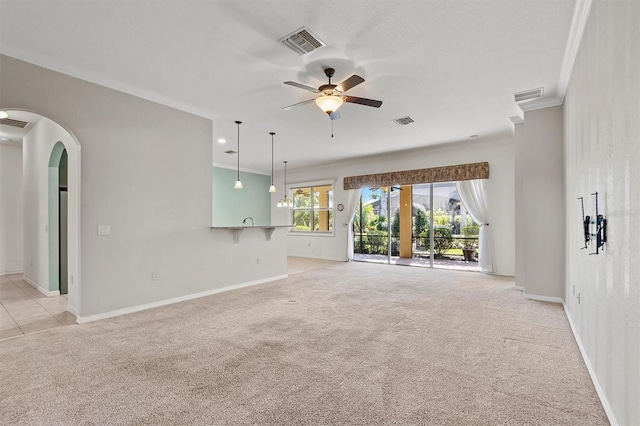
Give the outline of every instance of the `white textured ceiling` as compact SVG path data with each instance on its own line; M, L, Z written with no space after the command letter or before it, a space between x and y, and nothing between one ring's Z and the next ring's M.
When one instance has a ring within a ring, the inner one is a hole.
M0 0L0 51L8 55L214 119L214 140L225 137L227 145L214 144L214 162L234 166L236 158L222 152L236 147L236 120L241 120L241 168L270 172L270 131L275 131L276 170L284 159L294 168L360 156L468 140L470 135L479 135L478 139L510 137L512 125L508 117L520 114L512 93L544 86L546 96L555 97L576 0L259 0L126 0L93 1L79 0ZM322 70L329 66L336 69L335 84L356 73L367 81L349 91L349 95L383 100L379 109L346 103L340 110L342 119L334 121L335 138L331 138L331 121L313 103L287 112L282 107L314 97L313 93L281 84L288 79L315 87L327 83ZM278 43L278 39L305 25L328 45L302 57ZM410 115L416 122L407 126L398 126L391 120ZM175 141L187 148L189 141Z

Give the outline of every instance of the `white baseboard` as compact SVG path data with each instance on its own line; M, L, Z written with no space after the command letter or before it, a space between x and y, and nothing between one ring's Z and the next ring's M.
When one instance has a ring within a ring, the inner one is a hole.
M619 424L614 414L613 410L606 397L604 390L600 384L579 336L572 320L566 304L563 302L562 304L572 332L586 366L599 398L607 416L611 426L618 426Z
M549 302L563 304L564 300L562 298L558 297L552 297L548 296L536 295L526 294L523 288L523 297L527 299L539 301Z
M303 255L291 254L287 254L287 256L294 257L307 258L325 260L335 261L344 262L348 262L349 260L345 257L338 258L334 257L327 257L312 255L306 255L308 254Z
M16 270L14 271L6 271L0 272L0 276L13 275L18 274L22 274L23 272L23 270Z
M248 282L210 290L203 292L190 294L173 298L150 303L93 315L82 317L76 314L78 323L86 323L109 318L155 308L211 295L247 287L287 278L287 274L272 277Z
M60 290L50 291L46 289L45 289L30 279L26 277L23 277L23 280L30 284L33 287L39 291L39 292L48 297L59 296L60 294Z

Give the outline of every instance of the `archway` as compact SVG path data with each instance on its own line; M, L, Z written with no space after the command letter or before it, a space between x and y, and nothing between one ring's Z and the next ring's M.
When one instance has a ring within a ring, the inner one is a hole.
M67 291L67 310L75 315L80 315L81 295L80 238L80 176L81 146L76 137L61 125L38 112L15 108L2 108L10 116L24 114L36 118L22 139L23 153L23 251L23 279L46 295L53 295ZM67 219L62 223L67 225L66 234L66 262L61 263L67 268L61 268L60 226L60 192L60 188L66 188ZM61 281L68 283L68 288L60 288ZM60 273L66 271L66 277L61 280ZM66 182L59 180L66 175ZM60 172L66 169L66 173Z

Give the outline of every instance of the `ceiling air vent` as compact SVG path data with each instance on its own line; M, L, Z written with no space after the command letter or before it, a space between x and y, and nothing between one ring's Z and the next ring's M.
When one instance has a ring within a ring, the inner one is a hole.
M0 119L0 124L9 126L21 128L24 128L30 123L22 121L8 118L3 118L5 119Z
M327 45L306 28L303 27L280 39L279 41L293 50L300 55L303 55L311 52L321 47Z
M411 117L407 116L408 117L404 117L393 120L393 122L399 125L403 125L402 126L410 124L414 122L414 121Z
M224 152L227 154L237 154L237 151L232 150L228 150Z
M543 90L544 92L543 86L539 88L533 89L521 92L515 93L514 92L514 96L515 102L520 102L533 99L539 98L543 96Z

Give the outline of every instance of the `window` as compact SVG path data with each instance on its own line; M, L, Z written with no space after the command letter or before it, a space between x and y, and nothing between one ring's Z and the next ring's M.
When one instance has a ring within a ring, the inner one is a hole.
M333 232L333 184L325 184L316 186L294 187L291 189L293 196L293 232Z

